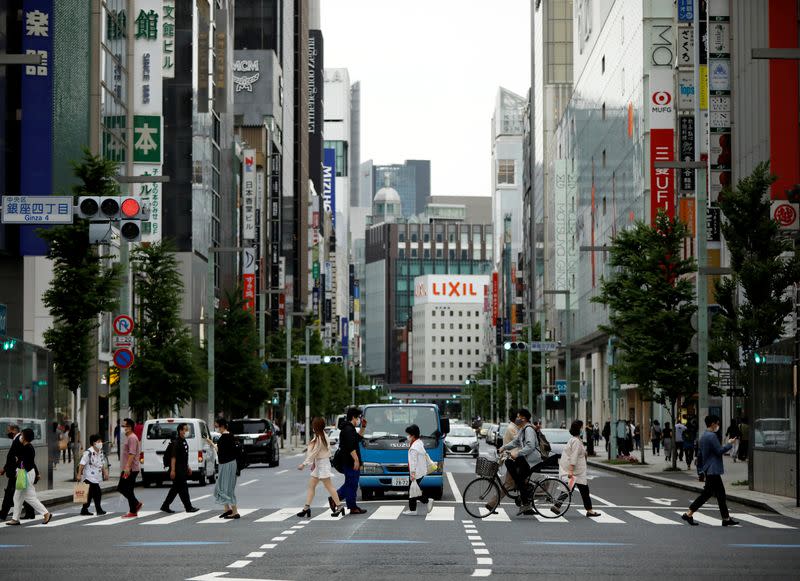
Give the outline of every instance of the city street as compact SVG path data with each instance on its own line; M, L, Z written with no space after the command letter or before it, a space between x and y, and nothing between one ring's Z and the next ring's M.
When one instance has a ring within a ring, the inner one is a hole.
M474 459L448 458L446 494L427 515L401 516L405 503L400 496L362 503L368 514L332 519L320 487L309 520L295 517L303 504L308 473L295 469L302 457L283 457L280 468L252 467L242 473L237 491L242 518L237 521L218 519L221 509L212 500L213 485L189 488L198 513L168 515L158 511L167 488L136 490L145 507L137 519L120 520L124 508L117 493L104 497L105 516L79 517L76 505L54 507L55 519L47 525L26 521L23 527L0 527L0 547L5 565L4 579L61 579L66 572L77 578L103 580L119 574L167 580L251 579L395 579L400 577L458 579L470 576L555 577L565 574L598 577L643 577L658 571L671 571L671 576L790 578L795 575L800 561L800 522L732 503L731 510L742 526L722 529L715 504L710 503L695 518L702 524L692 528L680 521L680 514L693 498L693 493L598 470L589 471L595 508L604 514L600 519L584 518L577 493L565 518L550 520L531 516L517 517L513 504L502 504L499 514L482 521L470 518L459 501L461 492L473 477Z

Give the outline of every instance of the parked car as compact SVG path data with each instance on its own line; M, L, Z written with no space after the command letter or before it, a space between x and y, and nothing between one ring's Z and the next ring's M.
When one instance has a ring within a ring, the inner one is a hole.
M328 438L329 444L333 447L338 446L340 435L340 430L335 427L330 426L325 428L325 432Z
M450 431L445 438L444 445L444 453L447 456L464 455L470 455L476 459L479 455L479 442L474 430L463 424L451 424Z
M498 449L503 446L503 441L505 433L509 425L508 421L500 424L494 434L494 444Z
M487 444L496 445L497 439L497 435L500 425L496 424L492 424L487 432L486 439Z
M489 430L493 427L496 427L496 424L495 424L484 422L481 426L480 428L479 437L487 438Z
M547 439L551 446L550 456L552 457L556 455L560 456L569 439L571 436L567 429L555 428L543 428L541 431Z
M169 480L169 468L164 466L164 454L170 442L176 438L178 425L185 422L188 426L186 437L189 448L189 468L193 471L188 480L196 480L201 487L208 482L215 482L218 469L217 457L213 447L205 440L211 436L204 420L192 418L164 418L145 421L143 428L140 457L142 481L145 487L155 483L159 485Z
M279 466L280 442L275 426L270 419L235 419L230 421L229 430L242 445L247 465L258 463L265 463L272 467Z

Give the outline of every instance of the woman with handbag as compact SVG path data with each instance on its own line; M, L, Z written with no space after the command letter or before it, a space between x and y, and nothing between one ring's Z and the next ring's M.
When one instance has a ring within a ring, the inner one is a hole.
M303 510L296 515L302 518L311 518L311 513L310 505L313 500L316 488L320 480L328 492L332 511L331 516L336 517L344 514L345 508L338 495L337 491L332 483L331 458L330 444L324 430L326 424L324 418L318 416L312 420L312 429L314 436L309 444L304 462L298 466L298 470L302 470L308 465L312 466L311 476L309 480L306 501Z
M584 424L581 420L573 421L569 430L571 437L568 441L561 455L559 462L559 477L567 481L570 491L576 486L581 494L586 517L598 517L602 514L593 510L588 484L587 473L587 464L586 460L587 454L580 436ZM560 514L560 504L556 502L556 506L551 509L555 514Z
M91 435L90 440L91 447L85 451L81 459L78 469L77 480L88 485L88 494L79 514L86 516L93 515L89 510L90 503L94 502L97 515L101 516L107 513L101 508L102 491L100 485L102 481L108 480L109 476L103 451L103 438L98 435Z
M215 485L214 496L216 504L223 504L225 511L218 517L225 519L239 519L240 515L238 512L235 491L238 475L237 450L234 436L228 431L228 422L223 418L218 418L214 423L221 435L215 444L210 438L205 439L216 451L218 456L219 472Z
M428 472L428 456L423 443L420 437L420 429L416 424L412 424L405 429L409 442L408 460L409 470L409 509L401 513L404 515L417 515L417 500L428 507L426 512L431 512L433 505L433 500L428 498L421 487L420 484Z
M25 501L38 513L44 515L44 524L50 523L52 516L38 499L34 486L37 478L37 471L35 461L35 452L32 442L35 436L32 429L28 428L22 430L20 440L22 447L16 458L17 471L16 478L16 487L14 495L14 504L12 520L7 521L5 525L20 525L20 517Z

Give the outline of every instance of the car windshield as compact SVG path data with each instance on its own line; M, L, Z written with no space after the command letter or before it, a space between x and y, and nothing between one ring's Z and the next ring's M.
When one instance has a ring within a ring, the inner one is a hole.
M406 437L405 428L414 423L420 428L421 437L434 437L434 433L439 429L437 412L433 407L411 406L399 406L381 406L369 407L364 410L364 416L368 422L364 435L366 439L384 436L391 436Z
M469 428L460 425L458 426L452 427L448 435L454 437L475 437L475 432Z
M247 421L235 420L230 422L230 431L234 434L260 434L268 429L267 422L263 420L249 420Z
M171 439L177 436L177 431L178 425L182 422L176 422L166 423L156 422L148 426L146 435L146 439L151 440L156 440ZM188 422L188 430L186 434L186 438L189 439L194 437L194 425Z
M542 432L547 439L549 443L554 444L566 444L571 436L568 430L556 429L551 430L543 429Z

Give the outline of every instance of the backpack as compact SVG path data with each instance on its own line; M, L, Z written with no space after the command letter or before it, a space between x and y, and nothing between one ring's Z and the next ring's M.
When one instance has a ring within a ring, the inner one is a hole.
M548 458L550 454L551 450L551 446L544 435L540 431L536 431L541 456L543 460Z
M246 468L247 464L243 446L241 442L238 439L234 438L234 454L236 462L236 472L238 477L244 468Z
M331 459L331 465L334 469L340 473L345 474L345 453L340 449L342 448L338 448L334 454Z
M164 468L171 468L171 460L174 453L174 441L171 441L168 445L162 457L163 463Z

